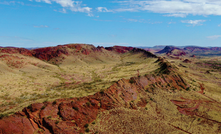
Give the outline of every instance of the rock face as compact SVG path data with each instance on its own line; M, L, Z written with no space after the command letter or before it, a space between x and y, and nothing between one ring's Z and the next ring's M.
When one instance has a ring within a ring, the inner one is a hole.
M48 61L53 58L56 57L58 57L62 55L63 54L68 55L68 52L67 52L65 47L63 46L58 46L56 47L52 47L40 48L32 50L32 52L33 56L34 56L39 59Z
M23 48L8 47L6 47L2 48L4 47L0 48L0 53L6 53L13 54L17 53L27 56L32 56L32 54L30 50Z

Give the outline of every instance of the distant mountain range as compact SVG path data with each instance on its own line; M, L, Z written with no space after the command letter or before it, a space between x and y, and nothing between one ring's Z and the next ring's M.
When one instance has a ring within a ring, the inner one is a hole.
M189 55L206 56L212 56L221 55L221 47L207 47L191 46L156 46L152 47L138 47L141 48L156 54L173 54L176 50L176 53L178 52L182 54L176 54L175 55L177 56L189 54Z

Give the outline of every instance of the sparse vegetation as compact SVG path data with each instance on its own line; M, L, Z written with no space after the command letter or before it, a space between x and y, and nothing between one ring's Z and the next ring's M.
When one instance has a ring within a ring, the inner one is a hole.
M178 59L176 60L166 57L166 65L153 62L157 59L146 59L138 54L132 55L125 53L120 56L113 54L111 59L108 60L96 57L96 58L78 55L75 57L65 57L64 62L58 60L60 64L55 66L48 63L55 63L56 60L41 62L40 60L32 61L29 59L30 62L36 62L31 64L32 69L23 68L17 74L10 72L9 77L1 73L2 82L0 82L1 87L0 94L1 111L0 118L6 117L12 113L21 110L25 106L34 102L44 103L41 109L45 109L52 102L53 106L59 103L54 99L65 98L58 101L73 101L67 103L68 107L74 106L72 110L68 109L73 113L70 114L82 112L86 108L93 109L96 105L89 98L87 103L83 102L83 109L79 109L79 104L84 96L92 95L96 93L101 98L95 98L99 101L98 107L103 106L102 98L110 97L111 102L104 102L104 106L107 105L107 110L102 107L103 112L98 112L96 119L96 125L82 124L78 126L81 131L98 133L98 131L102 133L111 132L116 129L120 133L119 129L125 133L135 132L139 130L139 132L160 133L167 131L168 127L173 128L169 130L172 133L176 133L176 129L181 132L183 130L188 132L203 133L215 132L215 126L214 131L199 118L195 119L201 123L193 121L190 126L189 120L193 118L191 111L184 108L189 108L194 109L197 104L198 108L193 112L198 112L201 117L206 118L215 124L220 121L219 107L220 95L219 91L220 87L220 68L216 68L208 73L205 73L208 67L197 68L199 65L193 60L192 64L184 63L185 68L179 66L183 60ZM66 109L59 109L62 116L45 116L52 122L63 124L66 119L62 114ZM115 89L110 93L107 88L117 81ZM200 89L198 83L203 81L205 85L205 91ZM210 110L205 106L209 104L207 97L211 101L218 102L210 104ZM67 122L75 124L79 122L75 119ZM88 123L95 124L94 118L90 119ZM156 129L149 128L152 126L162 126ZM199 92L185 92L191 90L199 90ZM32 110L32 105L28 105L28 109ZM87 118L90 114L81 114ZM141 75L138 76L137 72L138 68ZM117 96L122 99L118 99L111 98ZM180 87L187 91L181 92ZM207 95L203 95L198 93L205 93L206 90ZM174 120L177 122L170 122L168 119ZM133 101L130 102L131 93ZM177 65L177 71L173 70ZM165 126L165 122L171 123ZM145 75L146 78L138 77ZM13 79L8 82L8 78ZM14 105L16 109L11 109ZM29 73L33 70L34 74ZM137 90L135 94L133 90ZM125 89L129 92L124 92ZM130 84L127 83L128 79ZM117 104L111 105L116 102ZM210 58L205 60L211 60Z
M41 108L42 110L45 109L46 106L42 106Z
M0 114L0 119L5 118L3 117L8 117L8 114Z
M135 81L134 79L130 79L129 82L130 83L132 84L136 82Z
M86 124L84 126L85 128L89 128L87 127L90 125Z

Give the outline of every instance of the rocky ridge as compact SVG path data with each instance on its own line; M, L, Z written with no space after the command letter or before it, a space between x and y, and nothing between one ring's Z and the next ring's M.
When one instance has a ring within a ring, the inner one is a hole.
M146 106L149 100L151 100L149 93L154 93L154 90L158 89L162 89L166 91L172 91L173 87L178 90L187 89L187 83L178 74L174 73L169 63L165 63L161 58L157 62L163 66L157 71L159 75L147 75L143 76L133 77L129 79L122 79L117 82L107 89L90 96L80 98L60 99L56 100L53 102L36 103L29 106L11 116L2 118L0 121L0 133L4 134L13 133L67 133L78 133L86 131L87 125L85 124L90 124L96 120L97 116L101 113L105 111L122 107L128 109L132 109L136 110Z

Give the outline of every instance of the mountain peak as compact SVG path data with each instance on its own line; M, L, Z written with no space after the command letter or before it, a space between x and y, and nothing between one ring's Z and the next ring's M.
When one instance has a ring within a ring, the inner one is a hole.
M162 54L163 53L167 53L175 49L179 49L179 48L172 46L166 46L163 50L156 52Z

